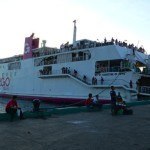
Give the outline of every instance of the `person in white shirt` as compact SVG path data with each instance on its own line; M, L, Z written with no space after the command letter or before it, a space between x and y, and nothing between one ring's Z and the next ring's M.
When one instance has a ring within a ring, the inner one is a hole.
M97 107L101 109L102 105L100 102L98 93L97 95L94 96L93 102L93 106Z

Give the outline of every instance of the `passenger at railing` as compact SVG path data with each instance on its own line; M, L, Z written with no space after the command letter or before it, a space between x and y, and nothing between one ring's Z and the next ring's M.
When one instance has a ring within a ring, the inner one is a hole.
M47 65L47 59L44 59L44 65Z
M76 78L78 73L76 72L78 71L74 69L74 75Z
M116 38L115 43L117 46L118 44L118 40Z
M114 40L112 36L111 42L114 43Z
M43 75L46 75L47 73L47 71L44 67L43 71Z
M63 68L60 70L62 70L62 74L64 74L65 70L65 67L61 67Z
M44 68L43 70L43 75L47 74L46 73L46 70Z
M92 84L94 84L94 76L92 79Z
M71 71L70 66L67 70L67 73L70 74L71 74Z
M44 68L43 71L43 75L49 75L50 73L50 69L46 68Z
M39 70L41 76L42 74L43 76L43 70Z
M68 69L69 68L65 67L65 72L63 73L67 74L68 73Z
M118 43L119 46L122 46L122 42L120 40Z
M97 85L97 78L95 77L92 78L92 83L93 85Z
M103 85L104 81L103 77L101 77L101 85Z
M105 36L104 43L105 45L107 42L106 38Z
M67 42L64 46L65 49L68 50L69 50L69 42Z
M87 78L85 74L83 77L83 81L86 82Z
M94 86L95 82L95 77L93 77L92 79L92 83Z
M64 46L63 42L60 46L61 51L63 48L64 50Z
M69 46L69 50L72 50L73 49L73 45L71 43Z
M47 69L47 74L50 75L51 73L50 69L48 67Z
M129 83L130 88L133 88L133 84L131 79Z
M106 72L106 67L102 66L100 68L101 73L102 72Z
M68 68L66 67L62 67L62 74L67 74L68 72Z
M95 79L94 84L97 85L97 78L95 76Z
M135 49L133 47L132 51L133 49L133 55L135 55Z
M144 53L145 51L145 49L141 47L138 49L139 52Z
M96 47L102 46L101 45L101 43L100 42L96 42Z

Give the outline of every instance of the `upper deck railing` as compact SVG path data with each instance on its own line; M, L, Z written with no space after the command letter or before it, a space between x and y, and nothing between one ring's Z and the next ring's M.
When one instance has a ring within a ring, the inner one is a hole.
M14 62L15 61L19 61L23 59L23 55L17 55L15 56L7 58L1 59L0 60L0 64L5 63Z
M108 42L105 38L103 42L97 41L85 40L87 39L83 40L77 41L76 46L73 46L73 44L68 44L68 41L67 43L60 46L60 48L56 48L44 47L34 50L33 51L33 57L39 57L47 55L50 55L58 53L68 52L68 51L84 49L98 47L106 46L111 45L119 45L119 46L128 48L132 50L134 54L135 51L139 51L139 52L143 53L145 52L144 48L141 47L139 48L135 46L133 45L135 44L128 44L125 42L118 41L117 38L115 41L113 38L109 41Z
M38 75L39 78L50 78L56 76L70 75L79 80L89 85L100 85L104 86L113 84L114 85L122 85L126 87L126 88L130 88L130 83L123 79L120 79L116 77L121 73L117 72L113 72L116 74L115 78L110 79L106 79L104 78L103 82L99 77L95 77L96 80L93 83L93 79L91 77L87 77L89 76L82 74L84 75L79 74L76 70L72 70L67 68L63 68L66 70L61 69L63 70L52 70L54 71L46 70L39 70ZM136 89L136 83L132 83L132 88L135 89Z

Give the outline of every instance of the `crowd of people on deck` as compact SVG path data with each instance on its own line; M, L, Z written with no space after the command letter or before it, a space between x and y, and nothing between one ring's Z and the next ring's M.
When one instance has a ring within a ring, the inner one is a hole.
M103 77L101 76L95 77L97 76L93 76L91 80L91 83L88 82L90 81L85 74L84 76L83 74L83 78L82 79L80 75L79 77L78 71L74 69L75 70L71 70L71 68L69 67L62 67L61 69L61 73L64 74L70 74L86 83L94 85L97 85L99 82L102 86L103 85L105 81ZM44 68L39 70L40 75L51 75L52 73L52 69L50 67L46 67ZM129 86L132 90L133 87L133 83L131 79L129 82Z
M62 74L72 74L74 77L79 78L78 71L74 69L75 70L71 70L71 68L69 67L62 67L61 70ZM93 76L91 80L92 80L91 83L93 85L97 85L98 84L98 80L96 76ZM83 75L83 78L81 78L82 81L86 83L88 83L87 76L85 75ZM100 82L102 86L104 83L104 79L101 75Z
M44 68L40 70L39 69L40 75L51 75L52 73L51 69L48 67L46 67Z
M41 56L53 54L62 52L67 51L78 49L83 49L87 48L98 47L110 45L119 45L119 46L128 48L133 50L133 54L136 51L138 51L142 53L146 52L145 51L145 50L142 45L141 47L140 45L140 47L136 46L132 43L133 44L129 44L128 45L127 40L123 41L121 41L117 39L114 39L113 36L111 40L107 40L105 37L103 42L100 42L97 38L97 41L83 40L77 43L76 46L73 46L73 44L69 44L69 42L64 43L66 44L62 44L60 45L60 49L54 48L50 48L44 47L44 51L43 49L39 51L35 51L35 53L33 50L33 57L39 57Z
M117 45L131 49L134 51L136 50L143 53L145 52L145 50L142 46L138 48L138 47L133 44L127 44L127 40L123 41L123 42L113 38L109 41L105 38L104 37L104 42L99 42L99 40L97 39L98 41L90 41L84 40L79 42L81 43L77 43L77 44L74 48L72 44L69 44L69 42L65 43L67 44L62 44L60 47L61 50L68 50L81 49L88 48L97 47L111 45L115 45L113 44Z

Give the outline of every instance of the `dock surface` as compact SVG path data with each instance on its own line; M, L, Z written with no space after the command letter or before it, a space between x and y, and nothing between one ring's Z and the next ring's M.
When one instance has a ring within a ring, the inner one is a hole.
M139 106L132 107L134 114L132 115L125 115L111 116L109 109L105 109L99 112L82 112L73 114L63 115L53 115L46 119L28 119L15 121L11 122L7 121L0 122L0 149L5 150L150 150L150 105L145 105Z

